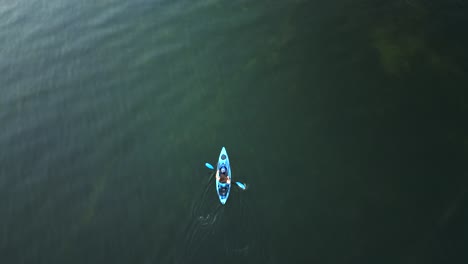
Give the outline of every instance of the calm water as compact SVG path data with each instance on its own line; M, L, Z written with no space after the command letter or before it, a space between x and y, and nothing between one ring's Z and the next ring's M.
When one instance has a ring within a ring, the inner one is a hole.
M468 125L468 59L466 30L468 6L464 1L407 0L391 1L215 1L111 0L107 1L1 0L0 11L0 263L422 263L467 263L468 238ZM233 190L225 207L218 203L212 175L202 164L215 162L222 146L228 148L234 179L248 183L248 191Z

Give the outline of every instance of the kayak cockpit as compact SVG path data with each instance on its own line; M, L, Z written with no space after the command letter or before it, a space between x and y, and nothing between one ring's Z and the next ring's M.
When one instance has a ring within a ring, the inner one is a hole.
M228 184L224 184L220 183L218 191L219 191L219 195L221 198L225 198L227 195L228 194L230 185Z

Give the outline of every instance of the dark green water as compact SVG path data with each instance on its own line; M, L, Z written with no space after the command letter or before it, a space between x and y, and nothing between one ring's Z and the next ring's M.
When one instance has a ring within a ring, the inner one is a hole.
M106 1L2 0L0 10L0 263L466 263L468 259L468 169L468 99L467 4L462 1L366 1L188 1L112 0ZM212 178L203 163L214 163L222 146L227 147L235 180L246 181L250 188L244 192L233 190L226 206L219 205Z

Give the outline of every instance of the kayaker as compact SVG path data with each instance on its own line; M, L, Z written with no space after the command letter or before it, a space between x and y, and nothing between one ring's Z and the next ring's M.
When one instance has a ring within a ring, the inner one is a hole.
M222 166L220 170L217 177L218 181L222 183L226 183L230 184L230 180L227 174L227 170L226 167Z

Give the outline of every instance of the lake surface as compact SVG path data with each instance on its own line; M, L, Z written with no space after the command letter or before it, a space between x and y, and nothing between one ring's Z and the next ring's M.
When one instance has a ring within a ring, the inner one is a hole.
M203 1L109 0L103 1L1 0L0 13L0 263L380 263L468 263L468 224L468 74L467 2L458 0L340 1ZM245 192L234 188L225 207L218 203L212 172L203 166L204 162L215 163L223 145L229 153L234 180L245 182L249 187Z

